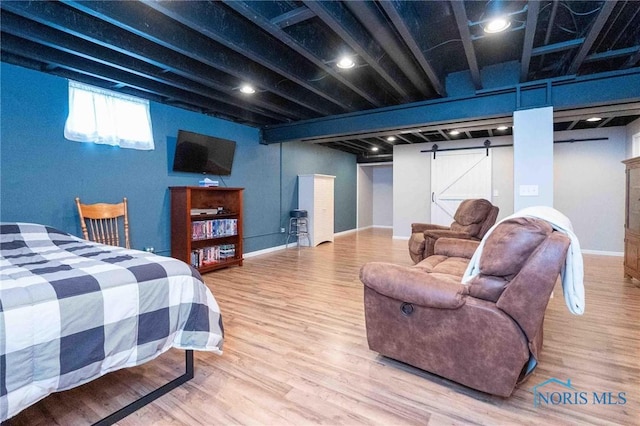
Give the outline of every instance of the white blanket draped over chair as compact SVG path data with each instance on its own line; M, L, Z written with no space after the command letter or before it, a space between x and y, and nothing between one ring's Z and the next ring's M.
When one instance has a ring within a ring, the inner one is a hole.
M567 235L571 239L571 244L567 253L565 264L561 272L563 292L566 305L572 314L579 315L584 314L585 303L583 259L578 238L575 234L570 220L563 214L554 208L546 206L536 206L523 209L499 221L487 232L473 256L461 281L466 284L481 272L479 268L479 262L485 241L488 237L499 224L509 219L520 217L531 217L545 220L551 224L554 229Z

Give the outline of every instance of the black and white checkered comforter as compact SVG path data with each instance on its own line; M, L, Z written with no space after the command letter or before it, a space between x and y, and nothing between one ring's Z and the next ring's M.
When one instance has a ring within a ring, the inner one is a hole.
M0 422L10 417L53 392L78 386L114 370L141 364L154 358L172 347L209 351L221 354L223 335L222 319L217 303L197 272L181 261L144 252L92 243L43 225L20 223L2 223L0 229Z

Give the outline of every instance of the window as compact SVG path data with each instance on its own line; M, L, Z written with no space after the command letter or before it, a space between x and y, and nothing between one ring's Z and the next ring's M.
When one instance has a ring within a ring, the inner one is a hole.
M67 139L80 142L89 142L142 150L153 150L154 146L149 108L149 101L83 84L69 80L69 113L64 130L64 134Z

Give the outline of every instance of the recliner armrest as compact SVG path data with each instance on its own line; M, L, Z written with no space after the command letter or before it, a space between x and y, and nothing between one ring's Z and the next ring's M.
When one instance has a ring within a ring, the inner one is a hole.
M424 233L425 238L432 238L436 239L443 238L452 238L468 240L479 240L468 233L464 232L449 230L425 230Z
M450 257L458 257L470 259L472 257L480 243L480 241L475 240L452 238L438 238L435 244L434 254Z
M434 274L426 273L418 268L409 267L381 262L371 262L364 265L360 271L360 280L369 288L388 297L401 301L421 306L444 309L456 309L464 305L469 289L454 278L441 274Z
M451 228L450 227L439 225L430 224L422 223L411 223L412 233L421 233L428 230L448 230Z

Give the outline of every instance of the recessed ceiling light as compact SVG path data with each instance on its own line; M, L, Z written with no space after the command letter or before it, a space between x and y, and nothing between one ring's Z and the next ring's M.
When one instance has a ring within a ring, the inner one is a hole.
M392 142L396 140L396 137L392 136L388 136L386 139L387 141Z
M254 87L248 84L243 84L240 88L239 90L243 93L246 94L254 94L256 91Z
M504 17L496 17L488 22L484 27L484 32L491 34L501 32L509 28L511 24L509 20Z
M497 127L497 130L502 131L504 131L508 129L508 126L503 126L505 125Z
M348 56L344 56L340 58L336 64L337 67L343 69L349 69L354 67L355 66L355 62L352 57Z
M371 151L376 152L380 149L377 147L373 147L372 146Z
M602 118L600 117L591 117L586 120L586 121L591 122L597 122L602 120Z
M461 133L457 130L453 130L449 131L449 134L455 136L455 135L459 135Z

